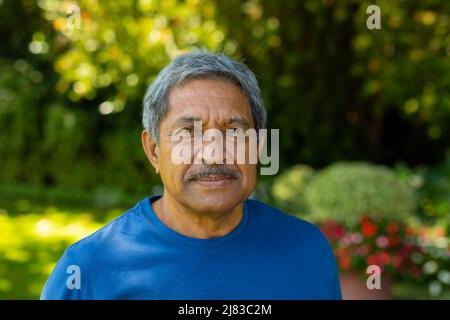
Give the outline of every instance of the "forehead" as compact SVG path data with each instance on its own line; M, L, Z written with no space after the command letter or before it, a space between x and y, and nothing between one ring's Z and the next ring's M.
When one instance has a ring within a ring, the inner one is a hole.
M250 106L247 98L239 86L229 81L220 79L192 79L180 86L171 89L168 96L168 102L169 110L166 116L166 120L173 120L184 116L200 118L204 121L227 121L232 118L246 118L249 123L253 123Z

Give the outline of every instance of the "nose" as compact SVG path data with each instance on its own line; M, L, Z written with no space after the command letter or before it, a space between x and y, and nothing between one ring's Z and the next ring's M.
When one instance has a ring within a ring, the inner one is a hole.
M209 129L204 132L203 138L197 139L201 141L194 141L200 145L196 147L195 156L198 163L202 163L211 165L216 164L225 164L224 139L223 134L220 130L216 129Z

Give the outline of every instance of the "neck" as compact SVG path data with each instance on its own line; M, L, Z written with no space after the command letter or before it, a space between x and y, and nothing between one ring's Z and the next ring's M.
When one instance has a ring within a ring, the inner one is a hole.
M239 204L230 211L225 212L201 213L195 211L180 204L173 199L168 192L165 192L163 197L155 201L151 204L153 210L162 223L171 229L183 235L190 237L203 239L219 237L226 235L239 225L243 215L243 203Z

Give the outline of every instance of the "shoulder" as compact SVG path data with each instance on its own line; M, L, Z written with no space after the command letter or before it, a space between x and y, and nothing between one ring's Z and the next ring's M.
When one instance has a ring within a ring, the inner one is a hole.
M289 214L281 210L258 201L252 200L248 200L248 204L251 208L251 213L257 229L265 246L282 256L285 255L289 256L289 263L298 265L298 268L304 268L306 264L310 266L311 276L317 275L317 283L324 282L328 293L326 298L333 299L341 299L340 289L337 264L330 244L318 226L302 219Z
M298 244L312 244L317 248L318 246L327 251L330 248L327 240L318 226L312 223L300 218L257 200L249 200L247 201L253 215L258 224L263 228L267 228L267 233L275 237L286 239L293 241Z
M139 230L138 224L140 224L140 201L137 205L92 234L76 242L68 247L60 258L46 282L41 295L41 299L87 299L92 298L93 279L112 266L116 262L120 260L123 255L118 253L126 252L127 241L132 241L132 237L128 234L132 231ZM74 290L66 285L72 279L78 279L79 287Z
M72 244L66 249L65 254L73 259L81 260L80 263L82 263L85 257L90 256L90 257L94 256L98 259L109 248L114 248L119 242L123 242L126 237L130 236L130 232L137 229L142 222L140 220L141 200L132 208L126 211L121 215L110 222L90 235Z

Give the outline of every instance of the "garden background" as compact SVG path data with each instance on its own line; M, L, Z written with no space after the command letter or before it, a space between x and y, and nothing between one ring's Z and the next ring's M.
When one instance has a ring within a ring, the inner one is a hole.
M268 113L268 127L280 129L280 173L273 177L261 177L253 196L303 218L320 224L333 245L342 273L354 272L364 274L367 263L381 264L393 277L392 298L450 298L449 242L450 186L450 71L449 0L380 1L348 0L217 1L213 0L124 0L118 1L84 0L0 0L0 299L36 299L56 261L68 245L98 229L143 197L161 191L161 181L150 169L140 145L140 119L143 94L160 69L176 55L198 46L223 52L248 64L258 77ZM381 9L381 29L368 30L366 7L376 3Z

